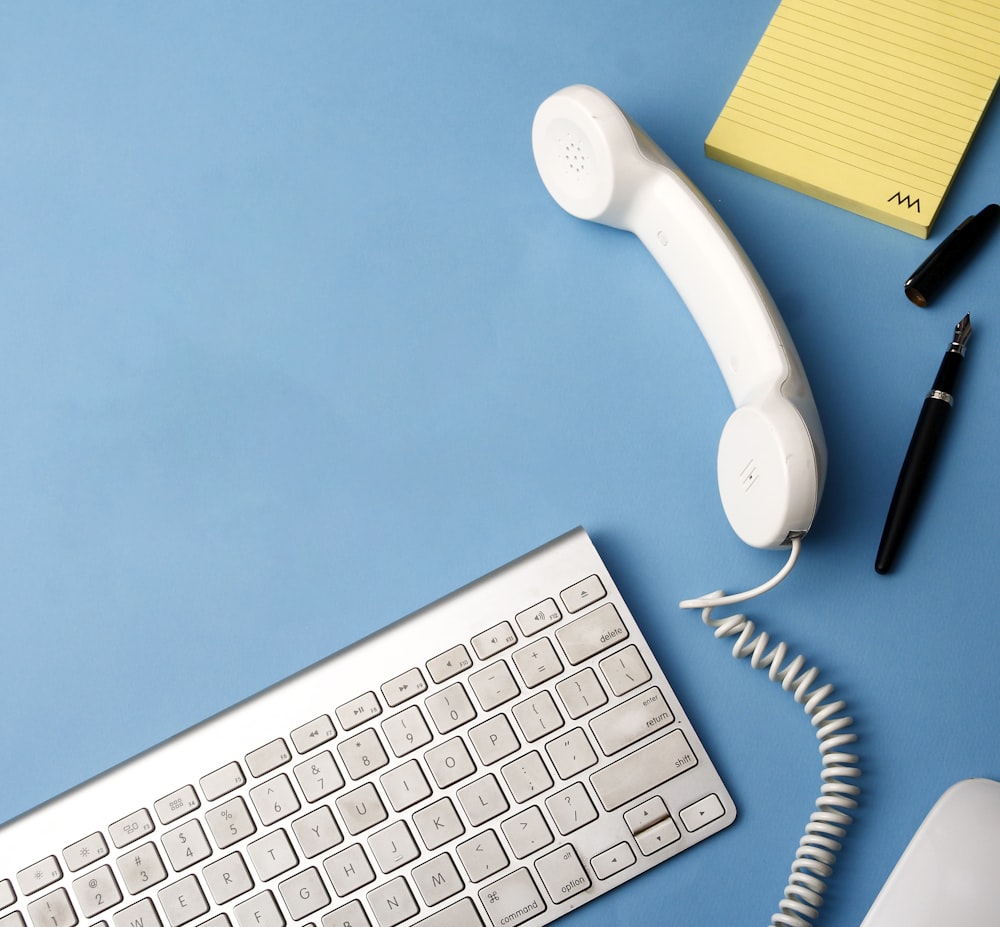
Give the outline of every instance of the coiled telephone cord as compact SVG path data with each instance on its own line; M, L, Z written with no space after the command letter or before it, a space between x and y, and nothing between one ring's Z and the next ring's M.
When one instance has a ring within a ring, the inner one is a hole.
M815 727L823 766L821 791L798 848L778 912L772 915L771 927L811 927L823 902L823 897L847 828L852 822L851 811L856 808L860 789L855 781L861 774L856 754L844 752L845 747L856 742L858 736L850 729L854 719L842 713L847 704L842 700L831 701L835 686L828 684L812 688L819 674L817 666L806 667L806 659L800 654L786 664L789 647L782 641L769 650L770 636L763 630L755 636L755 623L741 613L718 619L711 616L714 608L748 600L771 589L787 576L798 559L802 538L793 538L789 558L782 570L766 583L746 592L728 596L720 592L681 602L680 608L701 609L702 622L714 630L715 638L737 637L731 652L735 659L749 658L753 669L767 669L769 678L793 694Z

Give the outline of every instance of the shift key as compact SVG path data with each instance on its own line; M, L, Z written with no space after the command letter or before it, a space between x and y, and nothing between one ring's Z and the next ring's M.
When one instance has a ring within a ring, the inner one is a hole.
M591 783L606 810L611 811L665 782L698 765L698 760L680 729L669 733L599 770L590 777Z

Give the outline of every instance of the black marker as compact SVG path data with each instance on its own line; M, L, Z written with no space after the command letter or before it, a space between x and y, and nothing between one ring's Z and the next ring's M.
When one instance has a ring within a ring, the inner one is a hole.
M904 284L904 292L911 301L922 307L928 306L934 296L971 257L986 239L1000 218L1000 205L994 203L987 206L977 214L966 219L950 234L943 241L917 269Z
M942 361L930 392L924 401L898 480L890 505L875 562L875 570L882 575L889 571L905 535L912 516L917 508L922 490L941 442L942 431L953 404L953 389L972 329L969 314L956 325L952 341Z

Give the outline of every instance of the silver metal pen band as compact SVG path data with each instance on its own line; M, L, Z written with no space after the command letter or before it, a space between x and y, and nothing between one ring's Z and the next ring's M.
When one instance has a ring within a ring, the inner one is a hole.
M953 395L944 391L932 389L928 394L927 398L931 399L935 399L946 402L948 405L953 406Z

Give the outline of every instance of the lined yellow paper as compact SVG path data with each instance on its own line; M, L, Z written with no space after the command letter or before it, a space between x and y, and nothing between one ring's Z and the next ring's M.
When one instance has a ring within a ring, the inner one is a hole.
M1000 78L1000 2L996 0L783 0L704 144L708 156L925 239Z

